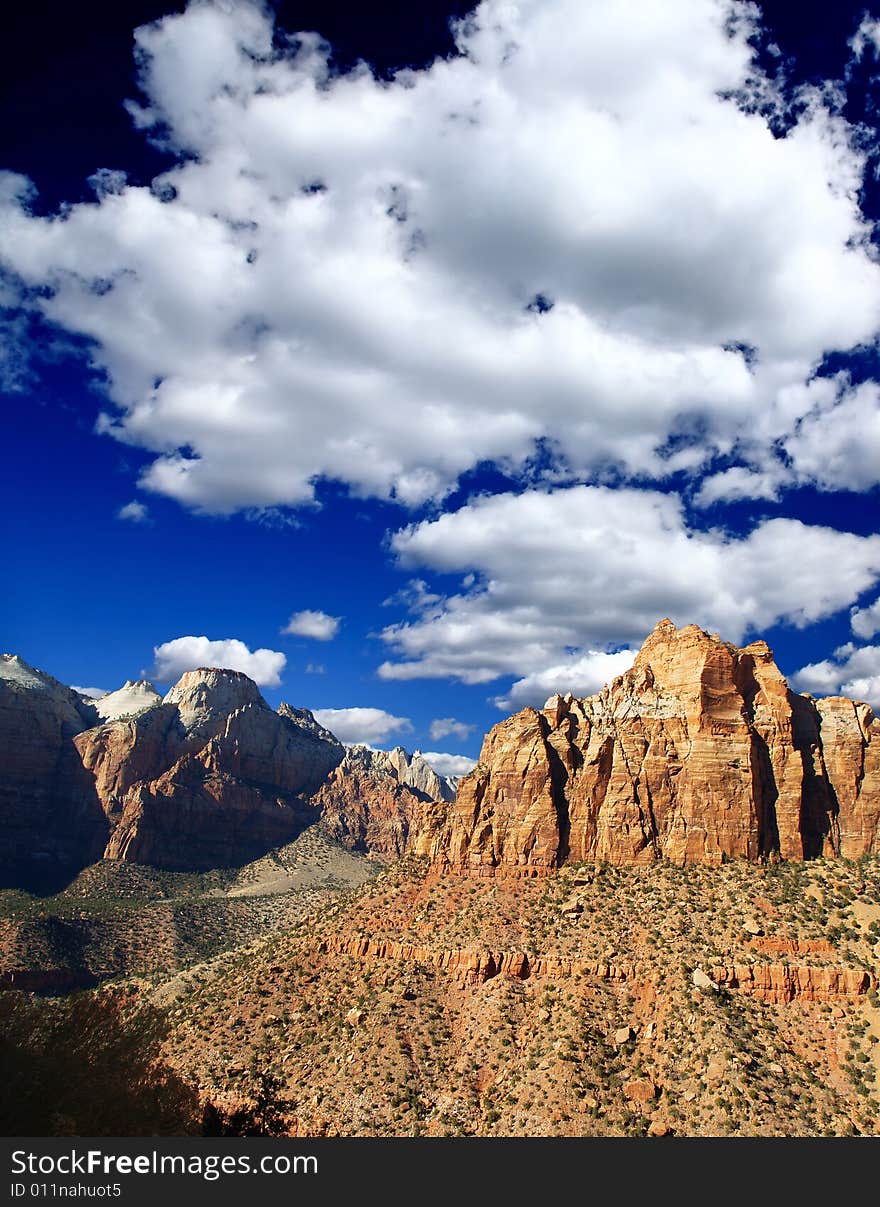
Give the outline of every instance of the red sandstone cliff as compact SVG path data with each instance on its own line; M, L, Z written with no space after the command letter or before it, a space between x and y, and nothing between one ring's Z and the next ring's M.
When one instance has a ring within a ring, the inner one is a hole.
M14 655L0 655L0 886L44 887L100 857L107 839L108 825L90 777L84 771L73 742L74 735L99 719L93 708L76 693Z
M112 828L105 856L176 869L204 869L247 861L291 839L306 822L317 820L317 813L307 799L344 755L341 744L315 724L309 713L292 710L276 713L265 703L252 679L229 670L203 669L186 673L159 705L133 716L87 730L74 739L85 769L90 773Z
M664 619L647 639L630 670L590 698L552 697L542 711L527 708L496 726L486 737L477 768L461 781L445 827L429 847L440 865L491 874L496 870L535 875L566 862L605 860L615 864L641 864L663 857L680 864L773 856L797 859L823 854L851 857L880 852L880 724L867 705L835 697L819 701L791 692L762 640L740 649L692 625L678 630Z

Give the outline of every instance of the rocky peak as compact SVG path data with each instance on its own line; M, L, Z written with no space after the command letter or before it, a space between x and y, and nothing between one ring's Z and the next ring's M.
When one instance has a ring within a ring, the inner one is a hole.
M450 801L454 799L455 789L448 779L435 772L418 751L410 753L399 745L389 751L375 750L362 744L347 748L344 766L356 768L363 772L381 777L386 776L428 799Z
M418 752L411 754L399 746L390 751L375 750L364 745L346 747L345 757L313 799L322 812L322 823L328 835L348 846L387 858L396 858L406 853L427 854L444 819L448 801L454 799L455 791L449 781L435 773Z
M77 733L100 720L94 708L94 702L89 701L50 675L33 667L17 654L1 654L0 659L0 688L10 692L38 693L45 707L51 708L57 719L68 733Z
M49 690L50 685L57 682L42 672L38 671L19 656L14 654L2 653L0 657L0 678L11 682L15 682L24 686L40 690Z
M249 706L268 708L255 682L242 672L219 668L198 668L184 673L180 679L164 697L163 703L176 706L182 723L186 729L199 728L207 721L218 716L224 716Z
M132 716L154 707L162 702L162 698L150 681L142 680L127 680L123 687L92 701L93 707L103 720L114 720L124 716Z
M324 741L333 743L342 746L338 738L329 730L319 724L310 710L306 708L296 708L283 701L279 706L277 711L279 715L292 722L300 728L311 733L316 737Z
M436 853L439 861L491 872L498 868L532 875L569 861L606 860L613 863L644 863L663 857L678 863L717 863L730 858L804 858L820 854L854 857L880 851L880 725L867 706L844 700L814 700L791 691L763 640L740 648L692 624L679 629L666 618L649 635L630 669L592 697L551 696L543 710L526 709L496 726L486 737L477 768L462 780Z

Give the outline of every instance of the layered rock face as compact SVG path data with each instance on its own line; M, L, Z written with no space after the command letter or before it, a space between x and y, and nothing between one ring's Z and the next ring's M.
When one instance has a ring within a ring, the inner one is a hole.
M302 709L276 713L266 704L252 680L237 672L207 668L186 673L159 704L141 712L88 730L75 739L82 762L91 776L112 829L105 856L180 870L201 870L248 861L292 839L305 823L317 817L306 799L343 758L344 748Z
M679 630L667 619L658 624L637 656L633 668L589 699L553 696L542 711L527 708L495 727L486 737L477 769L463 779L443 830L429 845L437 864L491 874L497 870L536 875L567 862L602 860L615 864L642 864L663 857L681 865L778 856L795 860L823 854L851 857L880 852L880 724L867 705L836 697L817 701L790 691L764 641L738 648L691 625Z
M374 751L363 745L348 748L344 759L314 797L313 802L321 811L323 825L329 836L351 848L394 859L408 852L428 855L445 821L447 808L455 793L448 781L435 773L418 752L411 756L399 746L390 752Z
M72 738L99 719L93 708L75 692L13 655L0 655L0 750L3 764L0 779L0 817L2 821L2 841L0 845L0 887L51 887L55 879L100 857L108 836L108 824L90 777L84 771Z
M388 959L435 966L449 973L463 986L483 983L496 976L505 976L523 980L544 977L559 979L586 977L618 983L635 982L646 973L628 961L589 960L571 956L531 955L523 951L493 951L466 949L443 949L357 935L349 936L338 935L322 941L322 950L350 955L369 961ZM705 974L705 989L723 987L749 993L770 1002L821 1001L859 997L877 988L877 977L864 969L771 963L762 964L744 963L711 966L711 975Z

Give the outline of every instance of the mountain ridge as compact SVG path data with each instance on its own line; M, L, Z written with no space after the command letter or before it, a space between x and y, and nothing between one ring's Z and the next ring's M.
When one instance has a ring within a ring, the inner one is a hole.
M294 838L300 827L320 819L328 835L350 848L383 859L426 854L438 869L481 875L542 875L569 862L716 864L728 860L806 859L820 854L849 857L880 852L880 724L869 705L839 697L817 699L791 691L763 640L739 647L693 625L678 628L665 618L649 634L631 668L591 697L552 696L542 709L525 708L489 730L475 769L452 787L417 753L343 745L304 708L268 706L254 681L243 673L210 666L185 672L162 698L143 680L108 694L137 707L106 718L74 691L9 655L0 664L0 726L16 729L15 708L52 713L52 736L29 792L57 802L44 810L68 837L64 860L76 865L76 827L84 852L180 870L200 870L247 861ZM16 742L6 746L8 811L15 816ZM19 858L26 839L26 818L20 821ZM64 810L89 824L65 822Z
M12 837L0 852L0 876L5 884L35 887L42 880L55 887L101 856L181 871L240 865L293 840L302 828L320 819L321 806L312 799L346 754L346 747L307 710L283 703L274 711L247 674L208 666L187 671L162 697L146 680L128 681L120 690L89 699L14 655L4 655L0 667L0 736L8 735L0 754L4 783L0 801ZM370 793L399 792L404 811L433 797L448 800L454 792L421 758L400 750L371 753ZM377 847L369 852L381 856L389 850Z

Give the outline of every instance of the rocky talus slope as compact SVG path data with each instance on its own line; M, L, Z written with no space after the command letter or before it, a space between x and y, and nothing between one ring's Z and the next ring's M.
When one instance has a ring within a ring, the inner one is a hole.
M339 1135L880 1135L880 858L867 856L858 861L828 858L765 864L737 860L718 867L570 865L547 877L489 878L440 875L423 859L406 857L316 917L176 979L176 1001L159 987L150 996L170 1010L165 1058L209 1103L219 1129L234 1134Z
M659 622L637 656L633 668L589 699L553 696L542 711L528 708L500 723L486 737L477 768L461 781L444 830L428 846L438 866L480 873L540 874L569 862L594 861L642 865L663 858L678 864L718 864L727 859L804 859L824 854L855 858L880 851L880 724L868 705L841 698L814 699L791 691L763 641L738 648L694 626L678 629L668 620Z

